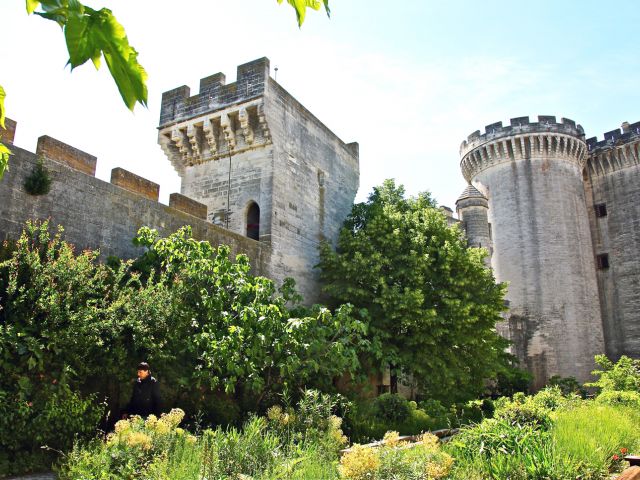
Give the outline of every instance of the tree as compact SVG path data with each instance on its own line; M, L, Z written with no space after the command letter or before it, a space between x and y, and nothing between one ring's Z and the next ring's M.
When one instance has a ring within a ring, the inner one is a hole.
M69 55L68 65L73 69L91 60L96 69L100 68L101 60L104 59L125 104L131 111L137 103L146 106L148 93L146 84L147 73L137 60L138 53L129 43L123 27L108 8L94 9L83 4L78 0L26 0L27 12L55 22L62 28ZM299 27L304 22L307 8L319 10L323 5L327 15L331 14L327 0L286 0L295 10ZM11 151L0 142L0 180L6 170ZM0 128L5 129L5 109L4 104L5 92L0 84ZM280 5L284 0L277 0Z
M344 373L357 374L359 369L358 353L365 347L363 323L351 316L351 306L339 306L333 314L326 308L317 305L309 309L298 307L292 310L286 305L296 296L293 281L288 279L278 294L272 280L251 275L249 260L245 255L237 255L234 262L229 258L230 248L224 245L214 247L205 241L192 239L190 227L185 227L166 238L160 238L154 230L142 228L135 241L149 250L136 264L145 266L142 270L168 280L175 307L172 316L172 341L181 347L173 350L179 356L173 359L173 364L186 365L190 383L212 390L220 388L255 409L264 398L287 389L301 392L303 387L319 387L326 391L334 379Z
M360 318L368 322L372 362L380 368L390 364L395 372L410 374L423 393L431 397L450 402L474 397L483 391L485 381L507 366L507 356L504 352L507 342L497 334L494 327L504 309L505 284L496 284L491 271L482 263L487 251L468 247L458 226L449 227L444 216L426 192L414 198L405 198L403 187L388 179L369 196L368 201L354 206L340 233L336 251L326 242L321 247L320 269L325 291L335 303L351 302L358 309L365 309Z

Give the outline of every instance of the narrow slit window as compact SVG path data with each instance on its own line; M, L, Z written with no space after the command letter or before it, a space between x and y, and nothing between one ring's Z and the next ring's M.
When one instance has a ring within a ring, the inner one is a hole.
M604 253L605 254L598 254L596 258L597 268L601 270L604 269L608 269L609 267L609 261L608 254Z
M254 240L259 240L260 230L260 209L258 205L254 202L252 202L247 211L246 222L246 236Z

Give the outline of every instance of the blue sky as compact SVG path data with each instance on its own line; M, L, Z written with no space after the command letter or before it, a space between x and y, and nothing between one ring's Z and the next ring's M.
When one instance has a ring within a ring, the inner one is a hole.
M85 0L91 7L109 6L125 28L149 75L149 109L139 108L132 114L123 106L105 68L98 73L88 64L69 73L63 38L56 25L26 14L22 0L3 1L0 9L4 37L0 47L0 82L7 91L7 114L19 122L16 145L34 151L37 137L45 133L98 156L98 176L108 180L111 168L121 166L161 184L161 201L179 189L179 179L155 142L161 92L187 83L195 94L199 79L221 70L233 82L237 65L266 55L278 69L278 81L343 140L360 142L361 185L358 200L365 199L373 186L393 177L412 194L429 189L440 203L451 207L466 185L459 171L459 144L468 134L491 123L520 116L553 115L571 118L583 125L589 138L619 127L623 121L640 121L640 40L637 31L640 24L640 4L633 2L560 1L510 2L496 0L443 2L428 1L332 0L332 19L321 13L310 13L302 29L296 28L294 10L273 0L185 0L181 2L130 0Z

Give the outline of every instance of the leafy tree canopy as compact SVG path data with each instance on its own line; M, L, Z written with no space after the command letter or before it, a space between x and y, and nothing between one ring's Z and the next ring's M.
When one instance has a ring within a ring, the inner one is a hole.
M370 195L368 201L354 206L340 233L336 251L327 243L322 245L320 267L325 291L335 303L349 302L367 312L361 317L370 324L369 335L372 343L371 356L379 367L390 365L397 371L410 374L425 394L450 402L474 397L483 391L485 380L494 377L508 363L508 357L504 352L507 342L497 334L494 327L504 309L505 284L496 284L491 271L483 263L487 251L468 247L458 226L449 227L444 216L428 193L423 193L414 198L405 198L404 188L395 184L393 180L387 180Z
M128 381L136 364L146 358L160 375L167 406L178 404L191 413L201 410L208 416L222 397L239 412L260 409L265 401L286 390L293 396L307 386L331 390L333 379L345 372L358 374L360 350L367 348L364 324L350 315L350 306L341 307L334 312L320 306L293 309L288 304L296 295L289 280L279 293L271 280L251 275L248 258L242 254L230 260L229 249L193 239L187 226L165 239L149 228L142 228L135 242L149 249L137 263L109 260L108 264L98 263L98 252L87 251L77 254L59 233L51 235L47 224L29 224L7 259L0 262L0 395L33 403L44 395L44 386L65 384L86 394L99 392L109 397L112 411L117 412L119 401L125 400Z

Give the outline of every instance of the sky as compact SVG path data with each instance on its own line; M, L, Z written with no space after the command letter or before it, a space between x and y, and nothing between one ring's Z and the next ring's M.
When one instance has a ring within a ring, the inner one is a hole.
M273 0L133 0L84 0L93 8L109 7L126 29L130 43L140 52L139 60L149 74L149 108L137 106L133 114L124 105L105 65L98 73L90 62L70 72L63 35L57 25L26 13L23 0L3 0L0 5L0 84L6 89L6 114L18 122L15 145L34 152L38 136L46 134L98 157L96 176L108 181L112 167L121 167L161 184L160 202L167 203L169 194L180 191L180 180L157 144L157 130L162 92L187 84L196 95L200 78L222 71L229 83L235 80L237 65L265 56L271 60L271 76L278 66L277 81L344 141L360 143L360 189L355 200L364 202L374 186L391 177L404 186L410 195L429 190L439 203L455 209L455 201L466 185L459 168L459 146L468 134L500 120L507 125L512 117L546 115L570 118L581 124L590 138L619 127L623 121L640 121L640 4L636 1L552 0L525 1L331 0L331 19L322 12L309 12L302 28L297 27L294 10Z

